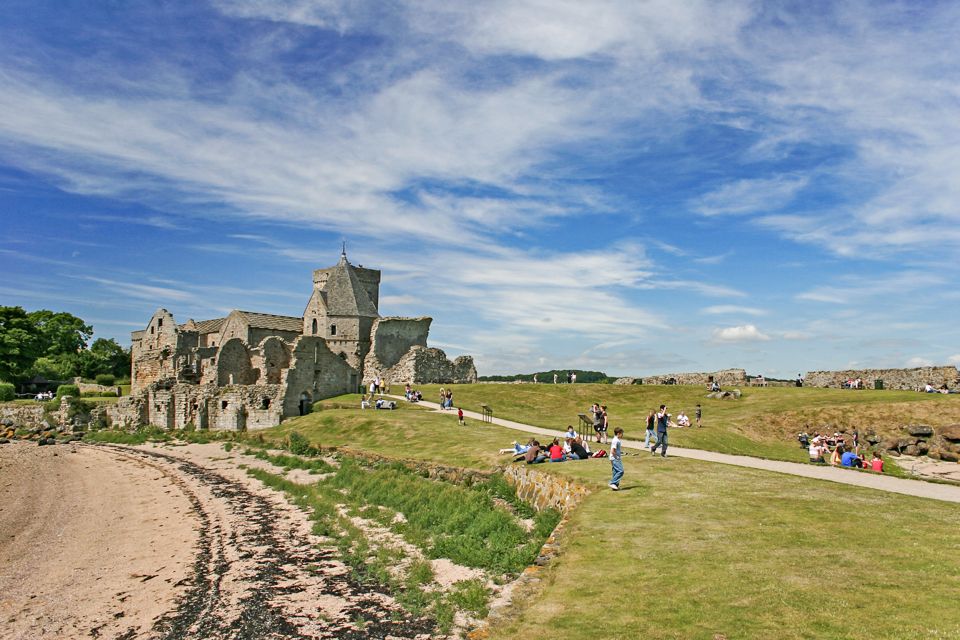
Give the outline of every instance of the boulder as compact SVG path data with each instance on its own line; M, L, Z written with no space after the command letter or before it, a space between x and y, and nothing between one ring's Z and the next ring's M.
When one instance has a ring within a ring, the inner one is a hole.
M933 447L927 452L927 456L933 459L937 460L941 460L940 448Z
M875 434L871 434L866 437L867 442L871 444L871 445L875 445L879 443L880 442L880 438Z
M6 438L0 438L0 444L5 444L9 443L9 440Z
M943 461L952 462L956 462L960 461L960 454L950 451L946 451L940 450L940 459Z
M6 427L10 427L14 426L14 422L12 418L6 417L8 418L3 418L1 422L0 420L0 424L1 424Z
M938 431L940 436L947 440L955 442L960 442L960 424L954 424L942 427Z
M909 425L905 427L908 433L913 436L920 437L929 437L933 435L934 431L932 427L925 425Z
M902 451L905 455L914 456L919 455L919 450L917 445L909 445Z
M916 446L919 453L919 455L923 455L927 454L930 448L926 442L919 442Z

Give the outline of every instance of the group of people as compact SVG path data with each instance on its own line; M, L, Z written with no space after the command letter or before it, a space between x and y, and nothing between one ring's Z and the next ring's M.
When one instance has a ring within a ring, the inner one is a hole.
M420 391L412 389L411 384L406 384L405 389L404 396L407 401L413 403L419 402L422 398L422 394Z
M52 400L55 396L52 391L47 391L45 392L40 392L35 395L35 400L39 402L48 400Z
M602 449L592 451L588 441L581 439L571 424L563 437L553 439L550 443L543 445L536 438L531 438L524 446L515 441L511 447L500 449L499 454L511 454L516 462L524 462L528 464L536 464L548 462L561 462L573 460L583 460L593 457L607 457L607 452Z
M928 383L923 387L922 391L926 393L936 393L947 394L960 393L960 392L952 390L944 383L939 389Z
M396 409L396 402L392 400L387 400L382 397L378 398L374 401L372 393L369 397L365 394L361 398L361 409L366 409L372 407L378 410L391 410Z
M801 446L808 449L810 461L817 464L825 464L829 461L832 466L867 469L874 472L883 473L884 463L880 451L873 451L872 456L868 451L861 452L858 430L853 430L853 446L848 448L845 438L839 432L835 432L832 436L815 433L812 439L805 433L798 434L798 440Z
M439 391L439 402L441 410L452 409L453 407L453 394L452 389L445 389L441 387Z
M370 395L371 397L376 394L383 395L385 392L389 394L389 385L377 374L370 385Z

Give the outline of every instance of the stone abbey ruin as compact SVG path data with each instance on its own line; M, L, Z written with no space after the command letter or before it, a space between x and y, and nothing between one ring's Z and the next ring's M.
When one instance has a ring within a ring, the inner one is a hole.
M192 426L199 429L230 430L258 429L278 425L283 418L306 414L315 400L353 392L378 376L392 385L435 383L474 383L478 375L470 355L448 360L444 352L426 345L432 318L380 317L378 308L381 271L352 265L343 251L336 266L313 271L313 291L301 318L235 310L225 317L197 322L191 319L179 326L166 308L157 310L144 330L132 332L131 393L107 411L113 424L124 428L147 424L176 429Z

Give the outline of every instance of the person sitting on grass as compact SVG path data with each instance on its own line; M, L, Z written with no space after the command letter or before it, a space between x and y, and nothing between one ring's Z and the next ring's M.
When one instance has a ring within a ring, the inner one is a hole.
M819 437L815 437L809 447L809 452L810 462L814 463L823 464L824 462L824 448L821 444L821 441Z
M361 399L361 409L366 409L370 407L370 403L368 399L367 398L366 394L364 394Z
M551 444L549 448L550 462L562 462L566 460L566 457L564 453L563 448L559 443L559 440L555 438Z
M883 468L884 464L879 452L874 452L870 465L871 470L879 473L883 473Z
M525 452L524 457L526 464L537 464L545 462L547 458L543 451L538 441L534 440L529 449Z
M859 457L854 452L850 451L846 451L841 454L841 466L849 468L861 468L861 461Z
M590 453L589 452L582 443L580 437L568 440L570 451L569 457L573 460L584 460L590 457Z
M835 446L831 454L830 459L830 464L833 466L837 466L841 463L842 459L842 450L840 446Z
M678 415L676 419L676 423L678 427L690 427L690 420L688 416L681 410Z
M563 436L568 439L572 439L577 438L578 434L574 429L572 425L568 425L567 431Z

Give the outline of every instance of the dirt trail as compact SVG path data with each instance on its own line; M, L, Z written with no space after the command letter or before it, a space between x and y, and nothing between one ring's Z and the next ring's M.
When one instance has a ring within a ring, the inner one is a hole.
M0 449L0 485L5 489L0 514L0 534L5 542L0 567L15 566L17 571L0 575L0 593L5 630L0 636L14 638L72 637L223 638L424 638L432 631L428 623L407 616L388 596L357 582L329 546L321 550L304 514L237 468L238 455L225 456L218 445L165 448L76 445L52 447L19 444ZM65 553L57 538L73 539L75 554ZM116 523L136 524L120 531ZM112 509L113 518L100 517Z

